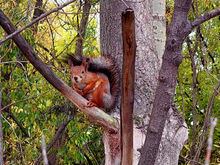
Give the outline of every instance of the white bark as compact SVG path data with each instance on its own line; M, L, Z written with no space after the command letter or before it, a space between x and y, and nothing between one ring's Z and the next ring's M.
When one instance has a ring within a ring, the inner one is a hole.
M163 53L165 49L166 31L166 19L165 14L166 4L166 0L153 0L153 27L155 42L156 47L158 56L160 61L160 65L162 63L162 59Z

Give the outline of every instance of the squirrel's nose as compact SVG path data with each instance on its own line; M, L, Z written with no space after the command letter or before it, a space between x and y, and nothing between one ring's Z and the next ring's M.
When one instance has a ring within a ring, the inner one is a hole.
M74 79L76 82L78 78L76 77L74 77Z

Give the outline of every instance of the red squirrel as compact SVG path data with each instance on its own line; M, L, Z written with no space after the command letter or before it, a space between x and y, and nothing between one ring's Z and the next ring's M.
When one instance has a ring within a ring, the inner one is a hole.
M99 58L84 58L77 56L68 56L71 58L68 60L69 68L70 66L72 84L75 91L84 97L89 100L88 101L87 106L92 107L90 106L94 106L108 110L113 108L115 104L119 89L119 77L118 70L115 64L112 59L106 56L103 56Z

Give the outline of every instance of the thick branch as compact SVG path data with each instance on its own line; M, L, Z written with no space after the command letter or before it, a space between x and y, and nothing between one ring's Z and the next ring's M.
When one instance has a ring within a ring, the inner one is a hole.
M188 19L188 12L191 6L191 0L176 0L175 2L173 16L170 24L167 29L167 37L164 54L163 56L163 60L159 75L157 89L156 88L155 98L148 128L145 143L143 148L141 152L141 157L138 165L151 165L155 164L156 158L161 140L167 116L168 111L172 105L175 91L176 81L176 77L178 70L180 64L181 64L183 57L181 51L183 42L185 38L190 32L190 25Z
M40 16L32 21L21 28L12 32L7 33L11 35L9 35L0 41L0 45L17 34L18 34L27 28L36 23L42 19L50 14L59 10L77 0L73 0L69 1L60 6L45 13ZM6 24L7 21L8 20L5 20L6 22L4 22L4 18L3 20L4 17L0 18L3 19L2 21L1 19L1 23Z
M33 50L31 47L21 35L22 34L18 34L12 38L15 43L22 52L31 63L46 79L53 86L66 97L74 104L86 114L92 118L99 124L103 126L110 131L117 132L118 132L118 122L113 118L99 109L95 107L87 107L87 101L82 97L78 94L55 75L53 71L41 60ZM1 10L0 11L0 24L7 33L10 34L16 31L16 29L14 26Z
M195 28L195 27L200 25L206 21L210 20L210 19L215 17L219 15L220 15L220 8L216 8L218 9L215 9L206 13L202 16L195 19L192 23L192 27Z

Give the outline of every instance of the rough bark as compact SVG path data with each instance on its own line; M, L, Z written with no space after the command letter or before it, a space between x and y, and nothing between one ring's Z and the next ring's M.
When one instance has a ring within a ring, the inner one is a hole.
M167 38L165 47L165 51L163 56L163 60L158 80L158 85L156 91L152 112L148 129L147 130L146 140L144 146L142 150L139 164L142 165L142 164L149 165L155 164L157 154L160 143L168 112L170 108L173 101L175 90L176 81L176 77L180 63L182 62L182 56L181 52L182 48L182 44L185 38L189 33L191 31L186 31L182 30L188 25L188 12L191 6L191 2L192 1L188 0L183 2L175 1L175 5L172 20L170 24L167 29Z
M157 165L177 165L178 163L180 152L182 150L184 143L188 138L188 129L183 117L175 106L176 105L172 105L169 110L167 116L167 118L163 132L162 137L157 155L156 160L154 164Z
M18 34L12 38L15 43L21 51L35 68L45 77L48 82L52 85L61 93L68 99L77 107L103 127L105 132L115 136L119 135L119 126L117 120L116 120L98 108L96 107L88 107L87 105L87 101L82 97L78 94L55 75L53 71L41 60L33 50L31 47L20 34ZM0 11L0 24L7 33L10 34L17 30L14 26L1 10ZM110 141L112 140L111 136L109 136L110 144L116 144L114 145L110 145L110 149L109 153L111 161L112 160L114 160L116 155L117 155L119 146L119 138L115 138L115 141ZM118 141L115 143L116 139Z

